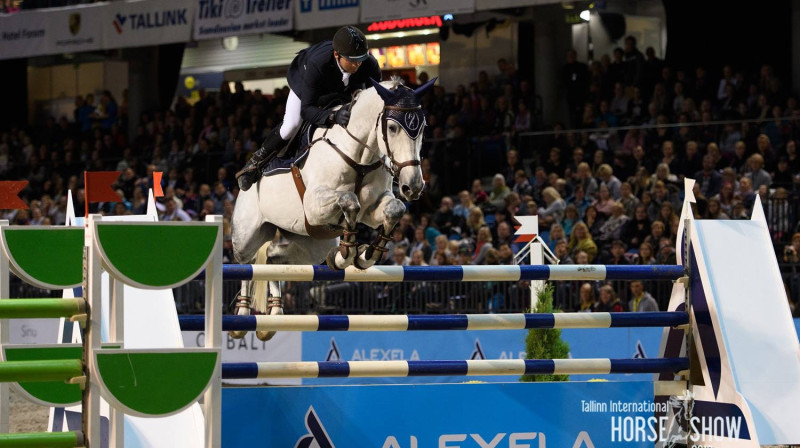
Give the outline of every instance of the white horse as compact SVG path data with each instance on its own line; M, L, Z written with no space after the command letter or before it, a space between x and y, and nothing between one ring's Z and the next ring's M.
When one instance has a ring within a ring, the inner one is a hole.
M421 95L435 83L434 79L415 91L400 84L399 80L385 81L355 95L351 104L351 119L347 127L336 126L315 131L306 157L301 167L293 165L291 171L264 177L253 188L239 193L232 219L232 241L236 263L252 263L261 247L272 240L277 230L291 243L281 258L292 264L316 264L325 259L330 268L343 269L351 265L365 270L381 258L392 230L405 211L404 202L395 197L392 188L393 180L397 180L400 197L408 201L417 199L425 187L420 166L420 153L425 122L420 103ZM270 282L266 306L256 303L255 309L260 313L283 314L278 282ZM254 282L244 280L236 306L236 315L249 315ZM358 246L355 237L357 222L378 229L378 236L371 244ZM257 332L262 341L271 338L274 332ZM246 332L232 332L233 337L242 337Z

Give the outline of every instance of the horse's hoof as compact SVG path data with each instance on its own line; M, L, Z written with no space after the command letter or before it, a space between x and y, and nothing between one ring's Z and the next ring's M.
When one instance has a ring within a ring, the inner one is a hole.
M236 339L242 339L247 333L247 331L229 331L228 333L231 338Z
M259 340L263 341L267 341L271 340L276 333L275 331L256 331L256 335Z
M342 270L338 268L336 266L335 260L336 262L336 256L339 252L339 247L334 247L329 250L329 251L326 257L326 263L329 268L335 270Z
M361 244L358 249L357 254L354 258L353 263L356 268L363 270L367 269L373 266L376 260L374 260L365 257L365 253L370 246L366 244Z

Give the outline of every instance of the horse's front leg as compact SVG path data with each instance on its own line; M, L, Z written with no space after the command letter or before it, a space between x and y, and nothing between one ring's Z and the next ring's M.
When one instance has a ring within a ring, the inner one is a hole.
M279 282L275 281L269 281L267 290L264 296L266 299L266 305L262 311L259 301L255 301L258 305L255 307L264 314L273 315L283 315L284 313ZM259 340L268 341L275 335L276 331L263 331L257 330L256 335Z
M362 218L366 222L381 222L376 239L371 244L359 246L358 255L354 261L354 265L360 269L366 269L372 266L382 258L383 254L387 251L386 246L388 241L394 228L405 212L406 208L403 202L398 199L390 192L386 192L377 203L376 207L370 211L370 216Z
M251 306L255 283L252 281L242 281L240 292L236 299L234 314L238 316L249 316L251 313ZM235 339L241 339L246 335L247 331L245 330L234 330L229 332L230 336Z
M327 265L333 269L341 270L353 264L353 260L357 257L357 242L356 238L357 230L357 220L361 207L357 197L353 192L347 192L341 194L337 202L344 216L345 223L342 238L341 236L339 247L331 250L326 259Z
M353 264L353 260L357 254L356 228L361 206L357 196L352 192L344 192L331 189L322 186L318 186L306 193L304 204L307 219L311 225L328 224L338 221L337 217L344 215L344 228L339 247L331 249L326 259L327 265L333 269L341 270Z

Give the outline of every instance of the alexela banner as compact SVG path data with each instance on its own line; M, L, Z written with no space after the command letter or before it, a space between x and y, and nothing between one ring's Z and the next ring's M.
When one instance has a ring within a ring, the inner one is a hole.
M186 42L191 40L193 5L192 0L171 0L167 2L142 0L126 2L111 2L107 4L109 9L109 17L104 25L105 48L133 47L178 42Z
M295 6L295 21L294 28L298 30L303 30L330 27L358 24L360 0L298 0L294 2Z
M194 27L194 38L197 40L236 35L277 32L291 30L293 26L291 0L196 0L196 15Z
M475 11L475 0L370 0L361 2L361 22L367 22L428 16L437 15L467 13L471 13Z

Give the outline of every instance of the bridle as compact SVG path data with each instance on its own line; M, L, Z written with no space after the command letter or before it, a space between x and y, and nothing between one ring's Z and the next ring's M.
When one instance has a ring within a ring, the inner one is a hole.
M381 126L382 138L386 151L386 155L381 154L370 147L364 142L349 131L346 126L338 125L347 132L345 133L360 145L362 149L366 149L376 155L381 161L384 168L394 179L397 179L402 169L409 166L421 166L421 160L417 158L397 163L395 159L388 140L388 119L387 111L414 112L421 110L421 105L407 107L390 105L385 105L383 110L378 116L376 120L375 129ZM352 96L352 100L347 107L351 110L358 99L361 90L356 90ZM423 118L417 137L408 136L413 140L420 137L425 125Z

